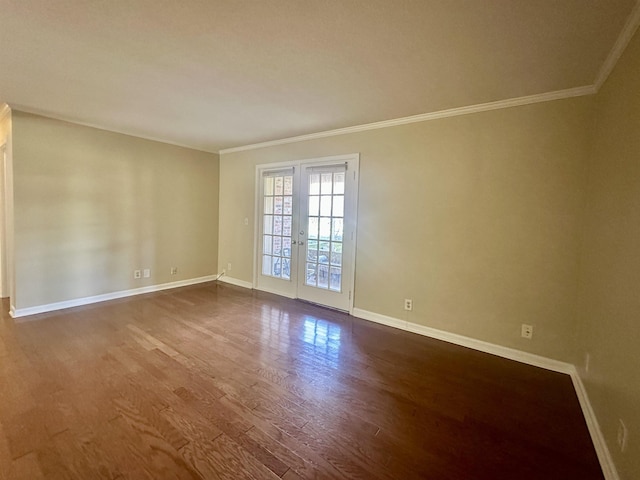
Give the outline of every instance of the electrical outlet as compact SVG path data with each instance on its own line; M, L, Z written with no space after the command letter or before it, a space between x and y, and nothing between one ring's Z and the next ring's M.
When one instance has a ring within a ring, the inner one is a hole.
M150 269L144 269L143 272L143 277L146 278L150 278Z
M227 269L225 270L230 271L231 271L232 267L232 264L229 262L227 265Z
M134 270L134 279L140 279L142 277L141 272L141 270Z
M404 299L404 310L408 311L412 311L413 306L412 301L412 299Z
M621 452L624 453L626 449L627 443L627 438L628 432L625 424L622 419L619 419L617 438L617 442Z
M521 336L524 338L528 339L532 339L533 333L533 326L531 325L526 324L522 324L521 329Z
M170 274L172 275L176 275L178 272L178 267L171 267Z

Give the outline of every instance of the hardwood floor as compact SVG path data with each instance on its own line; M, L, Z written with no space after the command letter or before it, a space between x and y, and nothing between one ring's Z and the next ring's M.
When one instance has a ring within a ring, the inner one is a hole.
M365 321L303 303L222 284L213 283L31 317L34 321L16 323L3 313L0 324L0 479L303 479L603 479L600 468L569 377Z

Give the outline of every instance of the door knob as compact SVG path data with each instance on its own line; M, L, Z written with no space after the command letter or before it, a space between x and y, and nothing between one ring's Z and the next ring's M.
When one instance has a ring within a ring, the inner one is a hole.
M305 242L301 241L297 244L302 245L304 245L304 243Z
M292 240L291 244L292 242L292 246L293 245L297 244L297 241L296 240Z

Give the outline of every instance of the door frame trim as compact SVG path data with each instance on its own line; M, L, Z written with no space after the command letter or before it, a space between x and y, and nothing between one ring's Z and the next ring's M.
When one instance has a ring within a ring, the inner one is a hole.
M258 258L259 252L258 234L260 230L261 211L260 184L264 171L282 168L293 167L297 169L295 174L300 174L301 166L311 164L329 164L344 161L349 163L348 173L355 171L353 199L353 246L350 260L352 265L352 274L348 286L350 293L348 314L352 314L354 309L356 264L358 213L359 185L359 173L360 153L343 154L331 156L317 157L296 160L261 164L256 165L255 171L254 194L254 218L253 251L253 272L252 281L253 289L274 293L289 298L297 298L297 286L295 296L290 296L280 292L269 291L262 288L258 289L259 262Z

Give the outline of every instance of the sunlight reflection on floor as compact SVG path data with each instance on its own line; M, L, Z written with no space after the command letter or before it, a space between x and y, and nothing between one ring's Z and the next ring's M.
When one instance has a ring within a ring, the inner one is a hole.
M341 326L337 324L328 322L309 315L303 315L303 327L302 340L306 343L314 346L314 353L322 353L327 359L337 363L340 357L341 339Z

